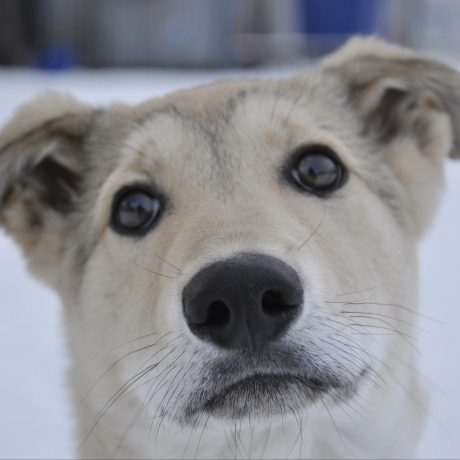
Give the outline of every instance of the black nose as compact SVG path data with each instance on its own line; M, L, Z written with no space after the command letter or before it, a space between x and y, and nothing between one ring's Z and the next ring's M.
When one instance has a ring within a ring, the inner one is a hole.
M183 290L182 296L184 315L191 331L198 337L224 348L256 350L264 345L281 337L301 311L303 299L303 290L298 276L295 270L280 260L270 256L258 254L242 254L235 257L214 263L204 268L193 277Z

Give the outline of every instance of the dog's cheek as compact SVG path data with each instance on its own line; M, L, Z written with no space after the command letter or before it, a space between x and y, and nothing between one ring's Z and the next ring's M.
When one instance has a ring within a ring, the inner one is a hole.
M77 308L85 309L87 314L82 321L90 320L85 327L91 328L95 327L95 336L104 337L104 346L109 349L133 338L151 333L155 327L155 316L158 294L169 279L156 276L154 272L159 271L154 261L145 256L147 243L120 236L108 230L101 239L85 265L78 298L79 304Z

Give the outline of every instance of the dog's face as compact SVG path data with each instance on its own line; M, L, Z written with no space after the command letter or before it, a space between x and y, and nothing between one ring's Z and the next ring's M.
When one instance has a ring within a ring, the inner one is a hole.
M318 405L348 400L384 384L378 371L388 356L410 347L416 279L415 245L431 221L442 187L443 160L449 155L459 156L455 104L460 88L456 72L406 51L370 40L353 42L318 69L281 82L225 82L182 92L132 108L120 105L97 111L69 99L50 94L24 108L3 132L0 161L1 223L23 247L33 270L57 289L66 304L71 333L70 342L77 360L88 363L90 381L104 373L97 363L102 353L110 350L119 384L112 403L129 394L152 416L168 417L182 422L277 417Z

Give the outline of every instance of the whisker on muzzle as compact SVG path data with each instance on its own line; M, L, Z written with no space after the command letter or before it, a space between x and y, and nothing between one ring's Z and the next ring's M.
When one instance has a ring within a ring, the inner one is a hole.
M160 273L156 272L140 265L130 258L128 257L129 260L138 267L151 273L156 275L164 277L170 279L174 279L176 278Z

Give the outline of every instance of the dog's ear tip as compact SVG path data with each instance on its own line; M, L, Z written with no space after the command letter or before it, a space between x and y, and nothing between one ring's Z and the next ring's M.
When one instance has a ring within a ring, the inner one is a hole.
M364 124L363 134L372 134L378 142L387 144L400 136L412 137L420 145L429 145L427 140L434 137L435 127L433 133L430 129L437 115L444 113L449 116L453 133L453 144L448 156L453 159L460 159L460 75L458 71L432 58L420 54L410 49L393 44L374 36L352 38L334 53L323 61L322 71L333 73L344 86L347 98Z
M375 35L364 36L357 35L350 38L339 48L333 53L327 57L322 62L322 67L326 68L342 66L346 62L360 57L369 56L392 58L406 58L415 57L416 53L409 49L390 42Z
M5 144L18 137L22 134L35 128L45 123L50 120L61 117L68 114L87 112L94 110L91 106L78 100L68 93L61 93L51 90L47 90L38 93L35 97L21 105L14 113L10 120L4 125L0 132L0 146Z
M26 181L29 195L35 192L35 200L39 203L44 189L60 192L61 198L68 190L62 187L62 183L72 179L71 175L78 175L84 164L84 140L89 134L94 125L97 112L93 107L79 101L69 94L64 94L53 91L47 91L39 94L33 99L19 107L16 112L0 133L0 206L4 207L5 202L4 197L10 186L19 179ZM47 157L52 158L54 168L48 168L51 173L46 175L39 168L39 164L45 164ZM40 203L41 209L45 209L45 205L50 203ZM73 196L68 193L69 204ZM63 207L61 206L57 211L61 211Z

